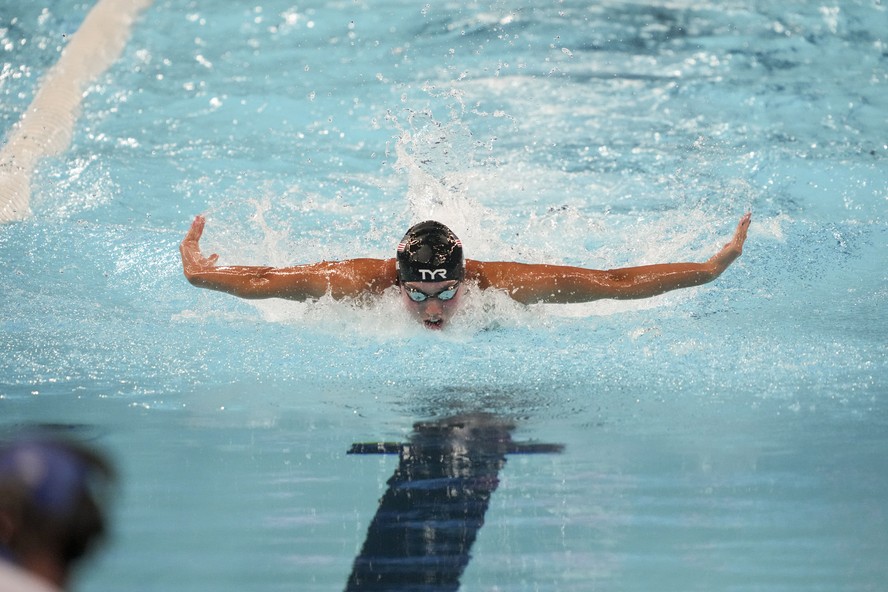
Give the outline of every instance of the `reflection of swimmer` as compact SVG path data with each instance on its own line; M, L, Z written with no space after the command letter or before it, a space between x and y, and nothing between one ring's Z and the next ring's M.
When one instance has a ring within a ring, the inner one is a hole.
M523 443L512 441L511 434L516 427L510 422L489 414L473 413L417 424L406 443L366 443L353 445L349 454L398 453L399 466L387 483L388 487L368 528L366 539L354 563L345 591L349 592L422 590L430 592L457 591L461 577L470 560L470 552L479 530L483 525L491 497L499 484L499 473L505 464L507 454L558 453L564 448L560 444Z
M218 255L202 256L199 245L205 222L204 217L197 216L180 247L185 276L195 286L216 290L249 299L280 298L302 301L329 295L337 299L376 295L397 285L407 309L429 329L441 328L457 309L468 284L483 289L501 290L520 303L575 303L606 299L634 299L652 297L672 290L700 285L714 280L741 254L751 217L747 212L741 219L730 242L705 263L671 263L607 270L552 265L509 262L485 262L463 258L461 241L445 225L432 221L422 222L410 228L398 246L396 257L389 259L362 258L278 268L259 266L216 266Z
M95 452L71 443L46 439L20 440L0 449L0 589L4 592L52 592L65 588L75 566L106 533L106 518L98 492L114 478L109 464Z

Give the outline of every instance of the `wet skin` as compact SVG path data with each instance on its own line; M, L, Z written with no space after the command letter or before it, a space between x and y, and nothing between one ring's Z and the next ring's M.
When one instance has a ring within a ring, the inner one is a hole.
M652 297L669 291L702 285L717 279L742 253L752 215L748 212L740 219L731 241L705 262L662 263L605 270L569 266L498 261L465 260L465 279L481 290L500 290L520 304L590 302L602 299L635 299ZM285 267L252 266L248 265L218 266L218 255L203 256L199 244L205 222L203 216L197 216L180 246L184 274L192 285L250 299L279 298L302 301L330 296L337 300L379 295L398 283L396 259L357 258L338 261L324 261ZM430 297L417 303L402 286L402 299L410 314L429 329L441 329L459 307L465 287L461 284L451 301L434 298L443 290L456 285L456 279L437 282L404 282L407 286Z
M406 282L400 287L401 297L408 311L428 329L437 330L442 329L459 307L459 303L465 288L458 282L453 280L437 282ZM449 300L440 300L436 294L460 284L455 296ZM428 297L425 301L419 302L412 301L405 288L426 294Z

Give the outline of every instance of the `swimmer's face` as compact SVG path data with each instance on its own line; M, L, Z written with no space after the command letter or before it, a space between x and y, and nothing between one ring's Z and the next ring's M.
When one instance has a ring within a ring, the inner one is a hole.
M460 281L451 280L438 282L405 282L401 284L400 289L403 301L408 310L427 328L436 330L442 328L458 308L464 289Z

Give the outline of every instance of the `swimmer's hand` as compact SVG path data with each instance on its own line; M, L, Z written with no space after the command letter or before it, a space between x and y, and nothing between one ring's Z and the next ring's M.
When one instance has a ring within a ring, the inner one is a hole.
M724 245L722 249L707 262L715 268L716 275L721 273L737 259L741 256L751 219L751 212L747 212L740 220L731 241Z
M199 240L202 234L205 223L205 217L198 215L194 220L184 239L180 244L180 252L185 276L190 280L198 273L213 270L216 266L216 262L218 259L218 254L212 254L208 257L204 257L200 251Z

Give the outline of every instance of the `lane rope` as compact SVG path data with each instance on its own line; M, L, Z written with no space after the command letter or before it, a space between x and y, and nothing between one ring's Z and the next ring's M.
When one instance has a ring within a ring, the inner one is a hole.
M41 82L32 102L9 134L6 143L0 151L0 223L24 219L30 216L30 187L32 174L41 158L62 153L69 146L82 101L90 84L119 58L126 44L133 24L141 12L151 5L154 0L99 0L87 15L79 29L71 36L58 61L47 73Z

